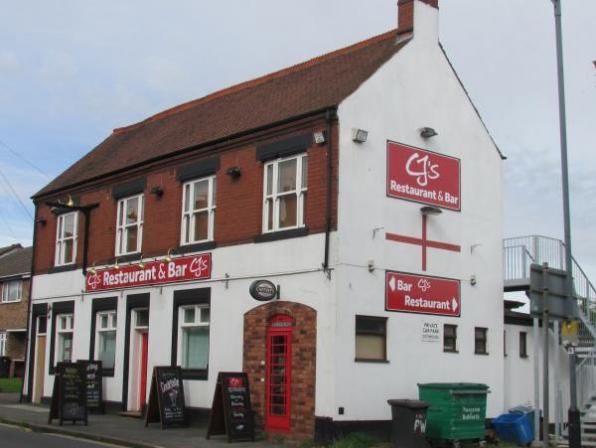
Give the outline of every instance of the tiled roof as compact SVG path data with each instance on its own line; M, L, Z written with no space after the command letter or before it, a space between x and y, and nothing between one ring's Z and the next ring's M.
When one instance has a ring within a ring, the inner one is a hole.
M183 150L227 138L292 118L336 106L354 91L408 41L397 43L398 30L394 30L353 45L282 70L220 91L162 112L134 125L117 129L103 142L37 193L34 197L61 190L113 173L122 171Z
M0 258L0 278L19 274L30 273L32 256L32 247L26 247L24 248L20 247L15 250L1 257Z
M10 246L0 247L0 257L18 248L20 248L22 247L19 243L11 245Z

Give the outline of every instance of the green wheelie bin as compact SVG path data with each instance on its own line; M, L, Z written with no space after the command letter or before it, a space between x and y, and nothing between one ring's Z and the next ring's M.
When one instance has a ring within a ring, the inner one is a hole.
M419 399L428 402L426 436L432 443L451 443L458 446L460 442L484 441L487 397L489 387L485 384L471 383L428 383L418 384L419 392Z

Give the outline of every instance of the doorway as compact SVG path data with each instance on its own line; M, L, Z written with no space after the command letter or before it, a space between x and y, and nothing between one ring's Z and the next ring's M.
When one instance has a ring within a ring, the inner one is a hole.
M130 367L128 411L141 415L144 410L146 404L147 384L148 348L149 339L148 335L149 315L149 310L146 308L131 310L131 317L132 323L130 331L130 336L131 346L129 363Z
M293 321L291 317L286 315L276 315L270 320L267 332L266 384L266 411L265 426L267 431L276 432L290 432L291 402L292 352L292 335Z
M37 317L35 321L36 331L35 349L34 358L34 371L33 386L32 403L41 403L43 395L44 385L44 373L46 349L46 337L47 319L45 315Z

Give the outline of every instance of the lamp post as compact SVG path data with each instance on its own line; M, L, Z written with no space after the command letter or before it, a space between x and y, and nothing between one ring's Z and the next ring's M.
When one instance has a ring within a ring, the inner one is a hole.
M561 0L552 0L554 8L556 35L557 69L558 79L559 119L561 156L563 205L564 219L565 258L568 281L567 288L569 301L574 296L573 290L571 236L568 169L566 119L563 60L562 35L561 12ZM576 356L573 350L569 352L570 386L570 405L568 413L569 448L581 448L581 430L580 415L577 405L576 374Z

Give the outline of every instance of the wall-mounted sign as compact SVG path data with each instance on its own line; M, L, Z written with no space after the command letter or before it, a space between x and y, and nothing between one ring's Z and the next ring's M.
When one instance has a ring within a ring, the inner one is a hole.
M441 341L440 332L440 328L438 323L424 322L422 329L422 342L427 342L436 343Z
M460 284L459 280L417 275L398 272L386 271L386 310L393 311L459 317L461 312L460 293Z
M403 144L387 141L387 196L404 199L454 210L461 210L460 160L455 158Z
M261 301L268 301L272 300L276 298L278 292L276 287L271 281L265 280L257 280L252 282L249 288L249 292L252 297L256 300Z
M136 287L183 281L210 279L211 275L212 262L210 253L193 256L177 258L168 262L164 260L145 263L142 269L137 265L124 266L100 270L94 273L87 271L86 280L86 291L91 292L132 287Z

